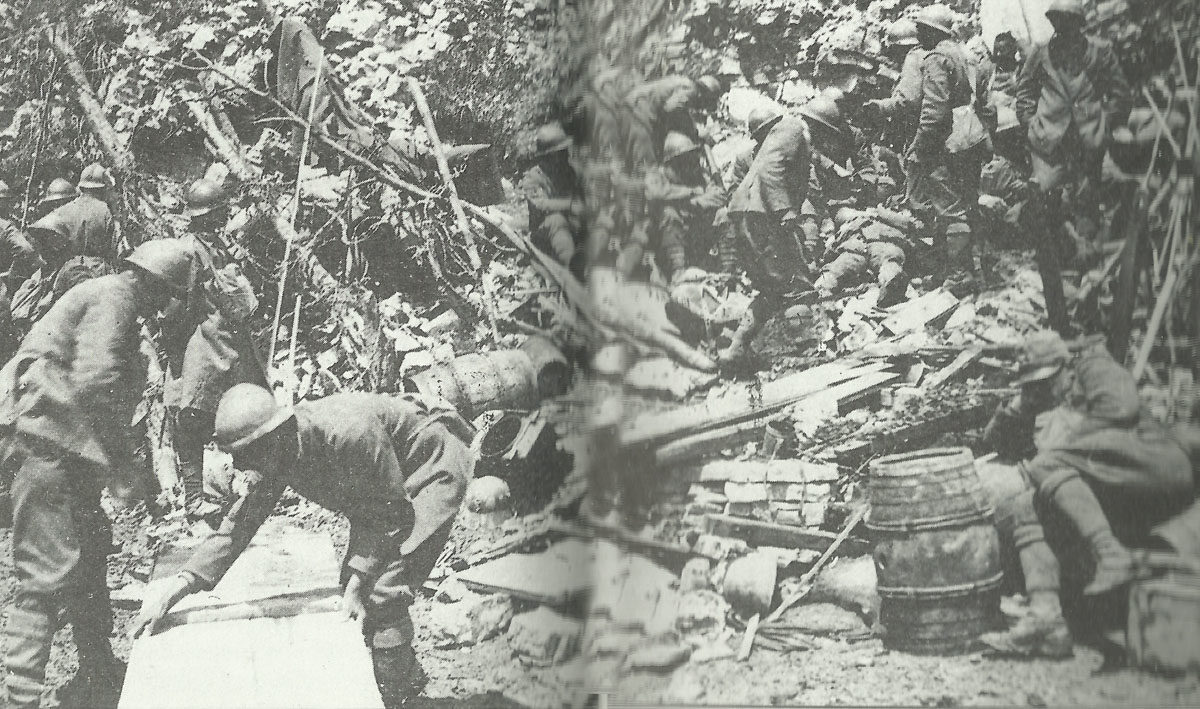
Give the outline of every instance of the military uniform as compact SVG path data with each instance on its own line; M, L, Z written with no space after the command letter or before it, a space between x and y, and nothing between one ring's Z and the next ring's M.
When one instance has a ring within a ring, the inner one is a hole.
M729 213L737 228L740 262L764 300L777 303L802 286L808 267L796 237L800 213L808 193L811 156L807 126L801 118L785 117L772 127L757 150L744 178L729 200Z
M0 422L7 434L1 451L5 475L13 475L13 554L17 585L8 623L8 689L10 702L17 706L37 706L59 608L65 609L82 656L109 654L108 638L112 628L105 563L112 544L108 520L99 505L107 471L131 471L137 439L131 422L145 385L146 362L141 353L138 308L143 297L135 274L128 271L89 280L66 293L32 329L0 375Z
M907 236L900 230L864 215L852 217L840 227L838 241L834 248L838 255L824 267L814 286L820 293L830 295L868 276L873 276L881 289L880 306L887 305L903 292L895 293L889 292L894 288L900 288L907 283L906 279L897 280L903 273L906 251L911 245Z
M1118 120L1129 113L1131 90L1108 42L1086 36L1062 37L1055 35L1048 44L1035 50L1025 64L1017 86L1016 111L1021 124L1027 127L1032 167L1031 182L1037 185L1026 213L1028 227L1039 235L1037 255L1049 319L1055 329L1066 328L1066 305L1062 285L1059 251L1065 236L1061 205L1062 189L1073 188L1072 203L1079 208L1080 216L1098 223L1099 213L1098 186L1109 135L1109 116L1102 101L1107 98L1116 104L1115 114Z
M713 183L702 170L688 179L673 166L666 165L653 168L647 173L645 195L652 222L657 228L660 253L664 256L663 265L669 273L681 271L689 263L705 262L715 242L714 221L718 208L698 205L697 200L709 199L715 202L724 203L724 189Z
M381 651L397 651L406 657L404 672L416 671L409 611L414 589L424 582L442 550L473 470L470 426L453 411L432 408L418 397L345 392L295 406L296 438L295 458L260 471L247 496L237 501L216 532L199 543L183 570L198 587L211 588L219 581L270 514L283 490L289 486L311 501L347 516L352 525L343 570L343 582L353 572L362 576L369 591L367 641L378 657ZM404 676L383 677L376 671L387 701L388 683L402 681Z
M560 173L550 173L540 165L530 168L524 180L528 193L529 227L533 244L565 265L570 265L575 258L583 226L583 199L573 170L564 164Z
M661 147L668 131L674 130L697 139L697 130L686 108L696 95L698 87L692 79L682 76L668 76L645 82L628 93L624 99L627 109L625 152L628 169L635 173L658 162L661 155ZM666 104L674 98L680 107L670 111L666 110Z

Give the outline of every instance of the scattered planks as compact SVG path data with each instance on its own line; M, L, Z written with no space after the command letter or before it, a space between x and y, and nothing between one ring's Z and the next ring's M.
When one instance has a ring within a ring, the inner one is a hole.
M927 420L884 433L867 440L853 440L837 447L834 452L839 465L856 468L870 458L928 441L947 433L964 431L986 425L995 409L997 399L991 398L976 404L953 410Z
M722 514L708 514L705 518L706 532L715 535L740 539L752 546L767 546L794 549L807 549L824 553L836 541L839 535L820 530L803 528ZM870 553L872 547L868 541L849 536L841 547L849 556L858 556Z
M881 323L890 332L896 335L923 329L926 325L950 314L959 304L958 298L948 291L939 288L893 308L892 314Z

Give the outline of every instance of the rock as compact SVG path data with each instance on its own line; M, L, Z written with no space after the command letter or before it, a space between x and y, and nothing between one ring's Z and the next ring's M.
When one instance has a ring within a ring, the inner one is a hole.
M587 655L593 657L616 656L625 656L646 640L640 631L620 628L604 622L598 622L590 618L587 627L587 635L584 645Z
M435 647L444 648L471 645L498 636L508 628L513 616L513 603L510 596L499 594L469 598L456 603L436 604L431 607L431 630Z
M680 593L686 594L693 591L707 589L711 587L710 576L712 570L710 560L703 558L694 558L687 562L680 574L679 587Z
M867 627L858 614L830 603L814 603L800 605L788 610L780 620L781 624L796 628L802 632L817 635L839 635L865 632Z
M722 589L724 596L733 606L753 613L757 612L762 613L768 610L774 595L777 576L777 564L775 559L768 554L752 553L730 563L725 575Z
M691 653L691 648L684 644L676 642L663 642L638 649L630 653L625 663L625 669L632 671L640 670L659 671L664 671L672 669L687 661Z
M456 577L450 577L440 584L435 594L435 600L445 603L456 603L462 600L479 595L469 589Z
M465 505L469 511L482 514L497 512L511 503L509 487L505 481L497 477L491 476L484 476L471 481L468 486L465 498Z
M725 620L730 605L720 594L710 590L697 590L680 596L675 620L676 628L681 634L691 634L708 635L724 630Z
M876 588L876 573L873 559L869 554L858 557L838 559L823 570L817 577L809 597L812 602L827 602L860 613L872 622L878 617L879 597Z
M663 692L661 702L665 704L678 705L691 705L698 704L705 694L705 690L697 676L685 667L673 674L671 681Z
M583 626L580 620L565 616L545 606L541 606L535 610L512 618L508 635L510 645L516 654L524 660L541 665L549 665L561 663L578 653Z

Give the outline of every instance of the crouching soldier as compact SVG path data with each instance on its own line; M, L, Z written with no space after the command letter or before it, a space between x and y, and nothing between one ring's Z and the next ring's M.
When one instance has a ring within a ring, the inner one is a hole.
M829 298L845 288L873 275L880 288L878 308L895 304L903 298L908 282L904 269L906 249L910 247L909 239L903 231L880 221L870 212L843 207L837 211L834 221L838 229L837 242L834 247L838 255L824 267L814 286L821 298Z
M704 261L715 243L714 220L717 210L725 204L724 189L712 181L704 167L701 146L682 133L672 131L667 134L664 145L662 166L652 168L647 172L645 194L648 207L657 226L659 242L660 265L668 279L683 271L689 262Z
M92 707L115 706L124 670L113 655L109 640L113 622L106 579L106 555L112 551L110 524L99 503L104 486L118 499L133 499L142 467L133 463L137 440L131 421L146 384L146 363L140 351L140 318L151 318L182 293L192 269L193 252L187 244L173 238L144 243L128 257L126 270L87 281L69 290L33 327L0 375L0 468L12 484L12 550L17 583L5 627L6 707L38 707L53 637L62 616L71 623L79 655L79 670L71 686L79 696L63 704Z
M345 392L290 408L278 406L271 392L252 384L238 384L223 395L216 416L216 442L253 481L248 494L235 502L217 531L200 543L179 575L148 594L134 632L153 628L185 595L215 586L246 547L287 486L316 503L347 516L352 526L343 570L345 615L360 625L373 654L376 678L387 707L396 706L420 690L415 677L420 671L411 645L413 629L409 611L415 589L425 580L443 548L473 469L470 426L453 411L433 408L417 397Z
M1127 545L1149 546L1154 526L1179 514L1194 498L1194 482L1190 462L1182 444L1143 410L1133 377L1102 348L1092 347L1074 355L1058 334L1041 332L1028 341L1021 366L1021 395L998 410L985 432L985 441L1002 453L1020 458L1032 454L1021 466L1030 489L1010 502L1013 509L997 518L1012 518L1014 538L1031 599L1030 613L1008 631L984 635L983 642L1006 654L1059 656L1070 653L1070 640L1059 603L1060 569L1095 569L1081 593L1092 597L1120 587L1133 577L1133 557ZM1045 413L1044 424L1035 434L1035 418ZM1089 558L1075 559L1081 548Z
M534 245L561 263L579 269L578 257L583 255L577 248L582 239L583 202L576 173L572 165L569 150L573 142L559 123L550 123L539 129L536 136L536 158L538 162L525 176L531 192L528 199L529 227Z

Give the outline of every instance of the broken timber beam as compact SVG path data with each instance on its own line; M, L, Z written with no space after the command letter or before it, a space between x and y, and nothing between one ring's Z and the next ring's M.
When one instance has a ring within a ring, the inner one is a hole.
M258 177L258 172L247 163L232 139L223 132L218 121L201 98L188 92L186 96L185 104L195 120L197 125L204 134L216 155L229 167L231 173L240 181L246 181Z
M47 39L66 68L77 88L76 96L85 118L98 142L114 168L123 171L131 170L135 164L132 153L108 120L101 104L96 96L85 71L74 50L65 38L66 32L65 27L60 24L47 28L45 32Z
M833 542L837 540L838 535L820 530L803 528L720 514L707 514L705 518L706 531L711 534L740 539L752 546L768 546L792 549L807 549L820 552L826 551ZM871 553L871 545L868 541L849 536L841 547L850 557Z
M929 441L944 434L964 431L986 425L994 411L998 399L990 399L961 409L954 410L914 424L881 434L866 441L852 441L834 449L839 464L849 467L857 467L870 458L889 453L899 448L908 447Z

